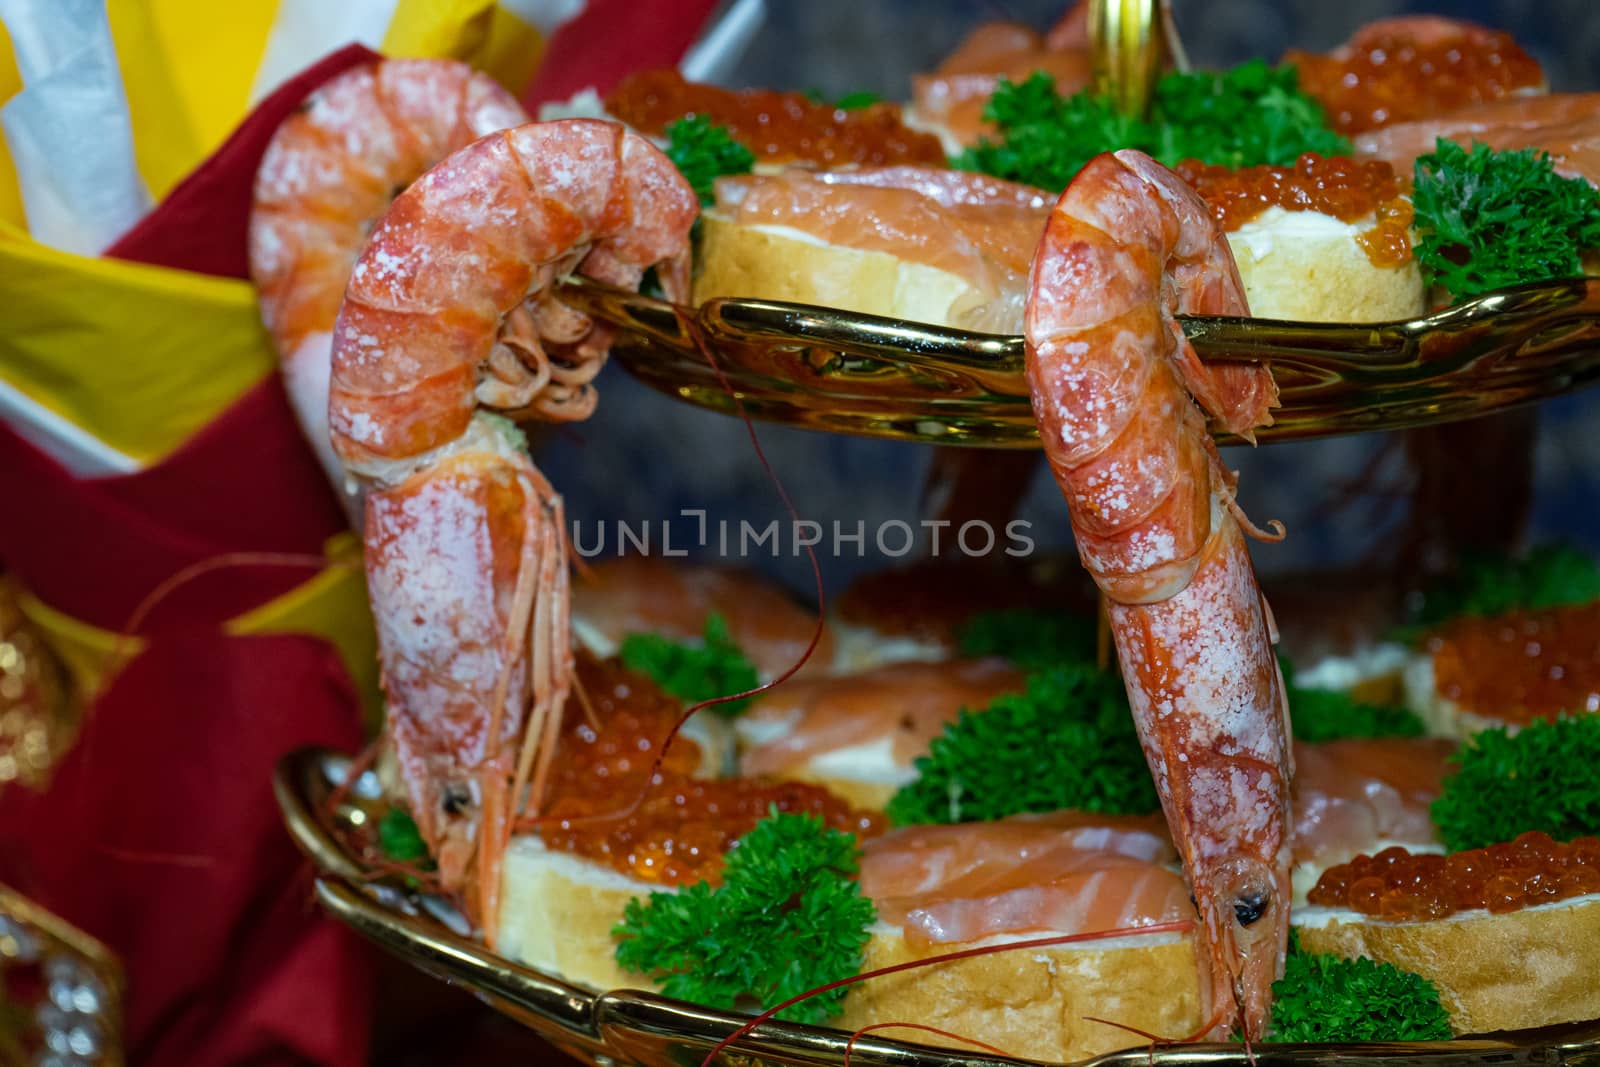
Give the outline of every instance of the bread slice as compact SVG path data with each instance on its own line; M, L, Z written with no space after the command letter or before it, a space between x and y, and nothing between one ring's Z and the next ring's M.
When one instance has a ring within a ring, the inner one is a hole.
M1473 712L1441 694L1437 689L1432 656L1426 649L1412 653L1403 672L1404 703L1423 721L1429 734L1466 740L1474 734L1490 728L1502 727L1513 733L1520 728L1518 724Z
M1003 951L891 974L858 984L845 999L837 1028L852 1031L880 1021L912 1021L981 1040L1013 1057L1069 1062L1146 1043L1139 1035L1095 1018L1166 1037L1181 1038L1194 1033L1203 1023L1194 937L1190 934L1162 933L1059 946ZM1049 937L1048 931L982 941L918 947L908 942L899 929L878 924L868 944L862 969L870 970L970 948ZM908 1029L903 1035L890 1031L883 1035L927 1044L970 1049L967 1044Z
M1317 211L1288 211L1273 205L1256 218L1227 234L1244 286L1252 317L1309 322L1382 322L1414 318L1426 311L1425 294L1420 271L1413 258L1393 268L1375 265L1356 239L1372 222L1347 223Z
M934 636L883 632L865 623L847 622L835 615L830 623L835 639L834 673L854 673L893 663L908 662L934 662L947 659L955 654L954 642Z
M1202 1020L1193 935L1164 933L992 954L915 969L861 983L850 990L834 1026L847 1031L878 1022L915 1021L978 1038L1015 1056L1069 1061L1142 1043L1134 1033L1087 1019L1091 1015L1164 1036L1181 1037L1197 1030ZM515 840L506 858L498 952L532 968L597 991L652 988L648 978L623 971L615 962L612 932L629 900L662 888L626 876L587 859L551 851L533 836ZM878 923L864 953L863 971L982 945L1049 937L1050 931L922 948L909 944L898 927ZM913 1031L900 1035L911 1041L962 1047L957 1043Z
M1423 975L1438 987L1456 1034L1476 1034L1600 1018L1600 895L1588 895L1500 914L1479 910L1424 922L1380 922L1355 912L1311 907L1294 915L1301 945L1311 951L1350 957L1365 956Z
M692 298L697 305L715 297L750 297L800 303L931 324L969 324L976 310L988 306L990 299L959 275L879 251L858 249L826 242L793 228L773 225L735 223L708 212L702 216L702 240Z
M624 971L616 962L611 929L621 921L627 902L663 888L628 876L592 860L548 849L536 835L515 837L505 856L497 952L531 968L601 992L621 988L650 989L648 979Z

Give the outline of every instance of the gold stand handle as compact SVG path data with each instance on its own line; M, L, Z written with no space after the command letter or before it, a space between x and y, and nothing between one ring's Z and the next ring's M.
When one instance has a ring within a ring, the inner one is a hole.
M1188 63L1175 29L1168 0L1089 0L1088 25L1094 67L1096 92L1111 97L1124 114L1143 116L1148 110L1156 83L1170 63L1183 71L1188 69Z

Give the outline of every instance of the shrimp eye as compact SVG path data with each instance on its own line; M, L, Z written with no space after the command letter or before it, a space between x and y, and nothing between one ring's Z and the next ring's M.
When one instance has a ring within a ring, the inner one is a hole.
M1248 891L1237 897L1233 905L1237 921L1242 926L1247 927L1259 920L1266 911L1270 900L1270 894L1264 890L1259 891Z
M441 806L444 812L449 815L457 815L462 813L469 805L471 801L471 794L463 785L452 783L445 786L441 799Z

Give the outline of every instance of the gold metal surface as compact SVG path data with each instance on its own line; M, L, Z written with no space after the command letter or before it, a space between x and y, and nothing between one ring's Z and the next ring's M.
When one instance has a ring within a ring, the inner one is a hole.
M64 673L19 606L16 585L9 579L0 575L0 790L12 782L25 788L42 791L48 783L51 772L70 747L77 728Z
M663 393L727 414L742 408L753 417L819 430L968 446L1030 448L1039 446L1023 366L1022 337L981 334L830 309L752 299L714 299L693 310L581 281L563 288L563 299L618 327L614 355L631 374ZM1376 324L1313 324L1254 319L1184 318L1185 331L1203 360L1258 362L1271 367L1282 394L1275 425L1256 432L1261 442L1413 427L1474 417L1571 391L1600 377L1600 277L1512 287L1412 321Z
M1089 0L1088 25L1096 92L1111 98L1124 114L1142 118L1148 110L1155 85L1166 64L1166 39L1161 0Z
M743 1017L640 991L590 992L493 955L461 930L450 906L391 878L370 877L351 846L374 827L378 788L368 772L335 808L332 793L344 777L349 761L323 750L305 749L287 756L276 769L275 790L289 832L320 872L316 899L331 915L428 974L469 989L492 1006L578 1058L597 1065L638 1064L642 1067L694 1067L745 1021ZM1236 1044L1140 1047L1087 1060L1085 1067L1383 1067L1424 1064L1430 1067L1600 1067L1600 1022L1445 1042L1330 1045L1262 1045L1248 1052ZM727 1067L844 1067L846 1060L861 1067L966 1067L1035 1063L866 1036L851 1043L850 1034L824 1027L768 1022L734 1042L714 1061Z
M0 1065L69 1063L92 1067L119 1067L123 1062L122 1036L124 976L118 959L108 946L7 886L0 884ZM9 998L12 988L37 989L37 998L27 1002ZM10 972L17 972L23 979L14 983Z

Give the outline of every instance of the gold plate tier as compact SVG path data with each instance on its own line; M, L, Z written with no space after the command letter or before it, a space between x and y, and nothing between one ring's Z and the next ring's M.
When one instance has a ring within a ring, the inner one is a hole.
M751 299L713 299L694 310L582 281L564 287L562 298L618 328L613 354L632 375L663 393L708 408L817 430L979 447L1030 448L1039 446L1027 387L1022 337L982 334L831 309ZM1260 362L1270 366L1282 392L1275 424L1256 433L1265 442L1414 427L1475 417L1575 390L1600 376L1600 277L1511 287L1411 321L1371 324L1290 323L1259 319L1187 318L1182 325L1203 360Z
M637 990L589 991L496 956L470 937L464 921L448 902L405 885L403 879L368 869L359 857L372 851L379 797L376 775L366 772L335 806L333 793L349 771L349 759L324 750L305 749L285 757L275 772L275 792L290 834L318 871L317 900L330 914L425 973L470 990L498 1010L579 1059L597 1065L637 1064L641 1067L694 1067L749 1018ZM1334 1064L1356 1067L1600 1067L1600 1021L1555 1028L1441 1042L1319 1045L1268 1044L1247 1052L1240 1044L1143 1046L1094 1058L1083 1067L1308 1067ZM868 1036L858 1038L828 1027L770 1021L730 1044L714 1061L724 1067L844 1067L846 1060L860 1067L975 1067L1037 1063Z

